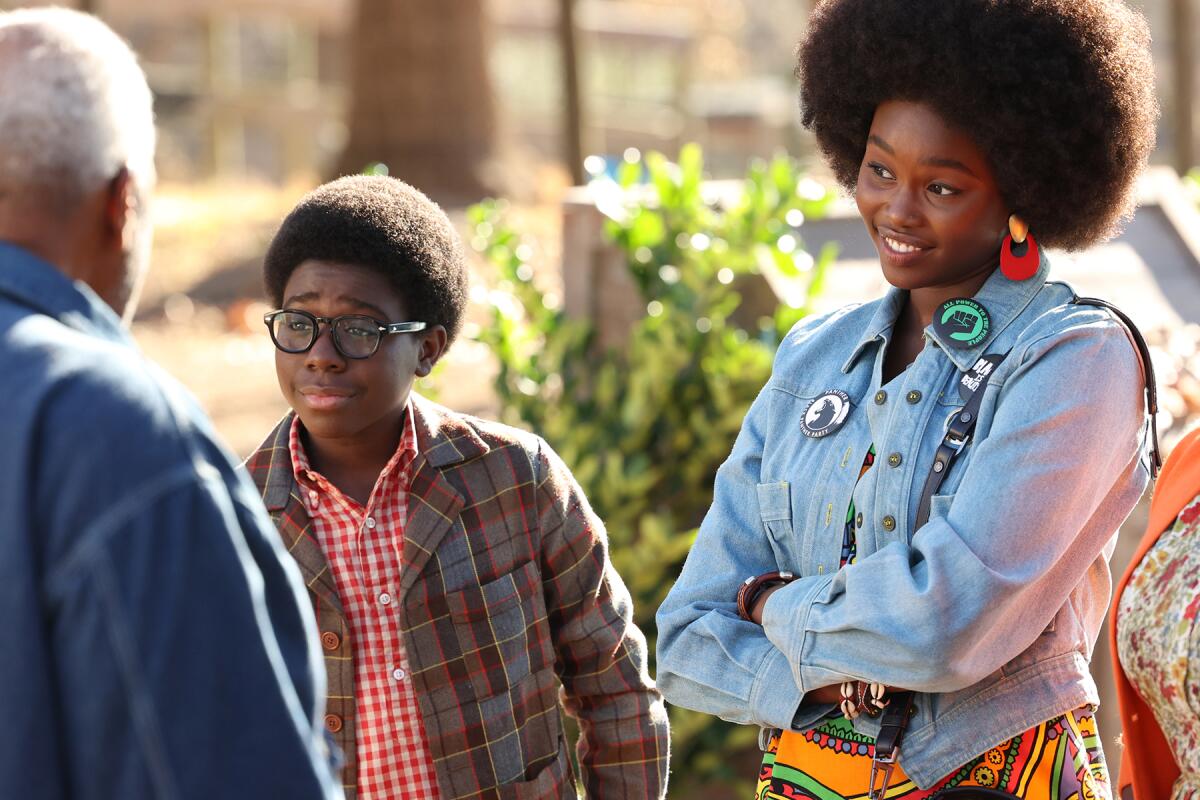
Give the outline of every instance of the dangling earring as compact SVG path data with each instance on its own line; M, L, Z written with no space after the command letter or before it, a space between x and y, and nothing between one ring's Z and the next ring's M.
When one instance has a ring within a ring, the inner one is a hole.
M1028 225L1015 214L1009 217L1009 233L1002 242L1000 264L1001 271L1009 280L1020 281L1029 279L1037 273L1040 262L1039 249L1033 236L1029 234Z

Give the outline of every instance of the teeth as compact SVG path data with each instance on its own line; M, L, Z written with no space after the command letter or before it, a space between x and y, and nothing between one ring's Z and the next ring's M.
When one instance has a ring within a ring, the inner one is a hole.
M904 243L898 241L889 237L883 237L889 248L899 253L911 253L916 252L922 248L920 248Z

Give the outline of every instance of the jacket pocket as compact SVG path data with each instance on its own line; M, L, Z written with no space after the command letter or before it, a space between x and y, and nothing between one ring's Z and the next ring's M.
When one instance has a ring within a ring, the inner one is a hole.
M478 707L489 761L493 768L495 785L513 789L512 797L547 797L553 795L518 793L522 786L531 791L542 778L549 764L552 769L557 757L564 754L558 699L559 682L553 669L548 668L527 676L507 689L493 696L479 700ZM543 780L550 784L553 772Z
M777 566L781 569L794 571L797 566L795 538L793 534L790 485L786 480L777 482L757 484L757 491L760 519L774 553Z
M565 743L560 741L558 745L558 752L551 762L540 768L532 779L514 783L503 784L497 787L498 800L532 800L567 799L574 800L577 796L571 776L571 770Z
M476 699L490 697L516 684L527 676L553 663L553 653L540 572L532 561L490 582L449 593L446 598L450 616Z

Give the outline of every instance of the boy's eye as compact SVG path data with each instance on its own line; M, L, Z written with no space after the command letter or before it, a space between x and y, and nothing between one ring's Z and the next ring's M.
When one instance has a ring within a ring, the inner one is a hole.
M351 319L347 319L342 321L340 326L342 333L354 338L365 338L376 335L377 331L374 323L365 320Z
M287 322L288 329L294 332L301 333L307 333L311 331L312 327L312 323L304 318L296 318L294 317Z

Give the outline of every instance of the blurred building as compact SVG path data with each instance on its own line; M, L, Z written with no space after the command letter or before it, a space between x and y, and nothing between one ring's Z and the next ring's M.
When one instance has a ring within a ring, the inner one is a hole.
M139 50L155 91L162 138L160 169L166 178L251 177L277 182L328 173L346 139L348 61L356 3L352 0L81 0L76 4L92 7ZM799 127L792 66L810 0L576 0L584 151L617 156L628 147L674 151L685 140L703 143L710 168L717 176L741 173L747 157L785 148L802 155L807 148ZM557 20L563 0L487 0L492 86L500 110L502 139L509 151L551 161L563 159L563 64ZM1190 15L1192 0L1131 0L1145 11L1154 31L1164 115L1157 161L1173 164L1176 152L1200 154L1191 97L1179 98L1179 89L1197 83L1178 80L1181 62L1197 69L1191 51L1200 15ZM0 0L0 8L27 5L19 0ZM1193 131L1184 148L1179 147L1184 130Z

